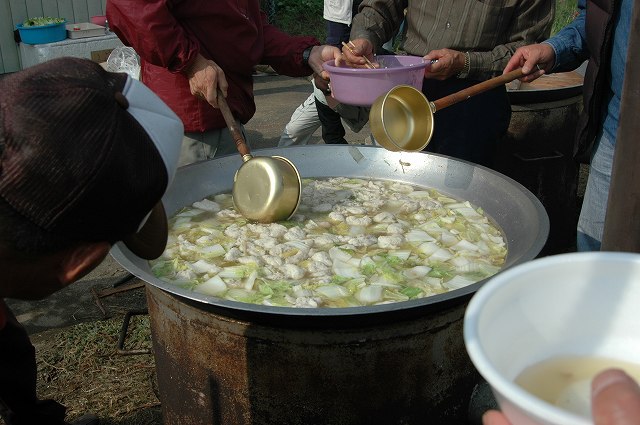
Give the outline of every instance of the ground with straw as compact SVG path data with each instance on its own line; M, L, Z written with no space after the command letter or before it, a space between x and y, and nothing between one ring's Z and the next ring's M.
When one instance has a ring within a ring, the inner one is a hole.
M114 318L102 321L81 324L53 334L51 339L41 335L46 344L39 344L39 337L34 342L38 350L39 386L38 390L42 397L51 397L68 407L68 417L74 417L91 411L101 417L104 424L138 425L160 423L159 407L160 403L156 394L154 360L152 354L120 355L117 350L118 339L123 318ZM150 327L148 316L133 316L130 321L125 345L125 349L151 349Z
M48 331L32 336L32 341L37 350L38 376L38 391L40 398L53 398L67 407L67 418L71 420L87 412L98 414L103 425L142 425L161 424L160 403L157 394L153 356L149 354L123 355L118 353L118 339L123 321L121 316L106 320L84 323L67 328ZM124 347L127 350L151 349L149 316L133 316L130 321Z

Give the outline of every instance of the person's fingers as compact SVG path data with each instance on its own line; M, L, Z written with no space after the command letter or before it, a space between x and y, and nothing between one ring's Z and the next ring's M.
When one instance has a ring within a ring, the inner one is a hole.
M521 65L519 61L519 59L514 56L510 60L505 67L503 71L503 75L512 71L516 69L517 68L521 67Z
M207 66L199 72L195 74L190 81L190 85L192 82L192 93L208 102L212 107L219 108L218 102L219 90L226 97L228 94L228 84L223 70L212 61L208 61Z
M501 412L494 410L489 410L483 414L482 421L484 425L511 425L507 419Z
M330 92L329 79L324 77L324 76L316 74L314 74L314 83L317 89L321 91L325 94L330 94ZM329 74L325 72L327 74L327 78Z
M630 378L623 370L611 369L597 375L592 382L592 414L595 425L636 425L640 423L640 388L637 383Z
M369 42L364 39L357 39L347 42L348 46L352 49L355 54L359 56L363 56L373 52Z
M208 66L201 71L195 74L194 79L196 95L201 96L210 104L215 107L217 107L217 74L215 68Z
M526 76L520 79L520 80L524 82L530 82L542 76L545 72L543 68L538 64L538 57L532 58L530 57L523 62L525 63L521 66L523 74Z
M333 60L338 60L342 57L342 53L341 49L338 48L333 46L330 46L329 54L330 56L331 57L326 60L335 59Z
M459 72L455 65L455 57L459 52L449 49L433 50L423 57L424 62L429 62L429 66L425 70L425 78L429 78L443 80L455 75Z
M217 86L224 95L226 98L228 95L228 83L226 79L226 77L223 70L219 67L217 67L217 76L216 80L217 82Z
M202 55L198 54L190 65L186 72L188 78L191 94L206 101L214 107L218 108L218 89L226 96L228 91L228 84L223 70L213 60L205 59Z
M308 63L312 69L315 74L320 75L324 72L324 63L330 61L336 61L336 58L341 58L341 51L334 46L326 45L312 47L309 58Z
M430 52L426 55L423 57L423 61L428 62L429 62L432 60L438 59L437 58L437 57L433 51L431 52Z
M529 47L525 47L517 50L508 62L503 71L503 75L521 67L524 77L518 78L522 82L532 82L546 73L545 69L542 62L539 50Z
M347 62L347 63L351 63L358 59L359 57L353 54L350 49L349 49L345 46L343 46L341 52L342 50L342 56L341 60L343 60Z
M204 97L207 102L211 105L216 108L218 107L217 98L218 95L216 87L213 87L209 86L204 89Z
M373 49L371 44L368 40L362 39L356 39L344 43L342 47L342 55L349 66L358 67L367 67L367 62L363 57L365 56L372 60Z
M537 70L536 66L538 62L538 58L537 57L533 57L529 56L524 62L522 66L522 72L527 75L531 74L534 70Z
M506 73L521 67L523 73L527 75L531 73L535 67L538 61L538 55L534 52L530 46L527 46L522 48L518 48L507 64L504 71Z

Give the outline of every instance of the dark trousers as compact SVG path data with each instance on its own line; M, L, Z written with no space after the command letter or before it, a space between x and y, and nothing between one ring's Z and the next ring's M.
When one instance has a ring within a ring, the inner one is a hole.
M511 115L511 108L505 87L499 87L438 111L433 115L434 134L424 151L437 153L472 162L483 166L492 167L498 142L507 132ZM444 81L424 79L422 91L430 102L478 83L478 81L451 78Z
M350 33L350 25L345 24L331 21L326 21L326 30L327 34L326 39L326 44L335 46L341 49L342 47L342 42L348 42Z
M321 125L323 141L327 144L348 144L344 137L346 133L339 114L326 105L316 99L316 106L318 115ZM349 40L350 26L345 24L331 21L326 21L326 29L327 31L326 44L342 48L342 42L346 42Z
M37 368L36 364L35 350L29 339L27 332L0 298L0 308L4 308L7 313L7 322L5 327L0 330L0 412L8 425L64 425L65 407L52 400L38 400L36 393Z
M351 26L346 24L327 20L326 23L326 38L325 42L326 44L335 46L342 49L342 42L348 42L349 40ZM358 12L359 5L362 3L362 0L354 0L352 6L352 16L355 16Z
M315 100L318 117L321 123L322 135L323 141L327 144L348 144L344 137L346 133L339 114L316 98Z

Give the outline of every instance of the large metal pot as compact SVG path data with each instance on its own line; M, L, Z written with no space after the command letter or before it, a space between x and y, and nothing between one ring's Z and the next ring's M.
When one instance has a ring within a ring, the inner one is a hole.
M163 282L153 276L147 262L131 254L121 243L111 252L119 263L146 282L158 380L165 424L371 424L466 423L466 406L478 376L466 354L462 337L462 319L467 301L483 282L433 297L379 306L331 309L299 309L253 305L218 299L186 290ZM390 152L380 147L320 145L261 150L261 155L283 155L295 163L303 178L342 176L395 180L434 188L480 206L502 229L507 238L509 251L505 268L533 259L544 245L549 229L548 218L540 202L520 184L491 170L442 156L422 153ZM182 167L163 201L169 214L208 195L231 190L234 174L240 159L236 155Z

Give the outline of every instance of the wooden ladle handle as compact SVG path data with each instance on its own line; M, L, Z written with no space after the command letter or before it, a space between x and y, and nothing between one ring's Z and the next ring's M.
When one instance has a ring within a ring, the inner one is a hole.
M463 101L471 97L515 80L524 76L522 69L517 69L500 76L492 78L452 94L439 99L432 102L433 106L433 112Z
M233 138L237 148L244 160L245 155L250 155L250 151L238 126L237 123L222 92L218 89L218 96L217 97L218 105L224 118L226 124Z

